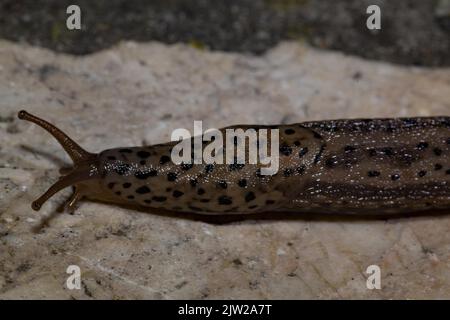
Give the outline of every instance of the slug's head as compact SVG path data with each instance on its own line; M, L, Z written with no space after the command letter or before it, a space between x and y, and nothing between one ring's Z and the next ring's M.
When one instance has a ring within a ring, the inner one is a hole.
M89 180L100 178L98 160L98 155L88 152L83 149L62 131L53 125L46 121L28 113L28 112L22 110L18 114L19 119L30 121L40 126L52 135L60 144L71 158L74 164L67 174L62 175L55 184L54 184L40 197L32 203L32 208L37 211L48 199L61 190L70 186L75 186L75 192L69 203L69 207L73 207L76 201L82 197L81 190L77 187Z

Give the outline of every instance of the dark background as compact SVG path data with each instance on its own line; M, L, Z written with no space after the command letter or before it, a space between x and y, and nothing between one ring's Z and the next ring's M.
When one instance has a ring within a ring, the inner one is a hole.
M450 66L450 0L262 0L159 0L149 1L111 0L107 1L77 0L20 1L16 0L0 0L0 38L37 45L72 54L86 54L110 47L122 39L141 41L157 40L167 43L184 42L201 49L221 50L262 54L283 39L305 41L317 47L337 50L371 59L383 60L401 64L428 66ZM71 4L79 4L82 12L82 31L71 31L66 28L66 7ZM366 28L366 7L371 4L378 4L382 11L382 31L371 31Z

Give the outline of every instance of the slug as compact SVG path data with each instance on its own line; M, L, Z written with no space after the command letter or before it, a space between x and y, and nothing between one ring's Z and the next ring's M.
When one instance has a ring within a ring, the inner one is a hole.
M97 154L85 151L62 131L46 121L21 110L17 117L33 122L48 131L62 146L74 162L74 166L31 205L34 210L39 210L48 199L62 189L73 185L75 191L68 203L68 209L73 210L77 201L85 198L120 204L130 204L176 211L209 214L253 213L267 211L286 211L332 213L371 214L396 213L450 208L450 117L431 117L376 119L358 119L306 122L298 124L270 126L233 126L244 128L279 128L279 171L273 175L261 175L259 164L174 164L171 160L171 150L177 142L173 142L141 147L125 147L105 150Z

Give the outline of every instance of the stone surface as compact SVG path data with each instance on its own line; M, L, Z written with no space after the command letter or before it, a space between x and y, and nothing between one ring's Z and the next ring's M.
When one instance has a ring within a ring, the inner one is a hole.
M55 123L88 150L97 151L112 147L151 144L168 140L173 129L180 127L192 128L194 119L204 120L205 126L216 127L240 123L281 123L335 118L450 115L450 70L399 67L316 50L295 43L284 43L261 57L199 51L183 45L139 44L125 42L112 49L81 58L57 54L45 50L1 41L0 49L0 298L55 298L59 299L120 298L158 299L189 298L450 298L450 215L405 216L386 219L362 219L346 217L271 214L232 219L185 216L149 210L138 210L85 201L73 215L54 212L68 194L68 189L47 203L38 214L30 209L30 202L57 179L59 167L69 164L69 159L51 137L40 128L15 119L17 111L24 108ZM381 267L382 290L367 290L366 285L366 268L373 263ZM74 264L80 266L82 273L81 291L66 289L66 267Z

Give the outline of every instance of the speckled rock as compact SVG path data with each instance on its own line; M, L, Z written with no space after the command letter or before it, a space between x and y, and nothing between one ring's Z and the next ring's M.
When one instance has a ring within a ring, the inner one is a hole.
M168 140L173 129L180 127L192 128L194 120L203 120L209 128L241 123L281 123L337 118L450 115L450 69L406 68L320 51L295 43L284 43L261 57L199 51L183 45L141 44L125 42L112 49L81 58L57 54L45 50L1 41L0 49L0 298L115 299L228 298L450 298L450 215L432 215L393 217L386 219L364 219L328 216L267 214L229 219L177 215L153 210L138 210L85 201L74 214L56 213L59 206L70 193L67 189L47 203L38 214L30 209L30 202L57 179L59 167L69 165L69 159L53 139L39 127L15 119L17 111L24 108L55 123L89 151L98 151L112 147L151 144ZM368 290L366 284L368 265L378 265L381 269L381 290ZM68 265L78 265L81 269L81 290L66 288Z

